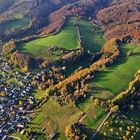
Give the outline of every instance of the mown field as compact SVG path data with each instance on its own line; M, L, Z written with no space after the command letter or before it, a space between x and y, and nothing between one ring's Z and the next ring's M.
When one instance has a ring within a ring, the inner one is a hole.
M65 25L62 31L59 33L58 34L49 36L49 37L37 39L38 40L31 41L27 43L26 43L19 47L19 50L23 52L28 53L34 56L39 56L43 55L45 58L45 54L43 54L43 51L47 50L49 47L56 46L60 48L73 49L77 47L78 45L78 39L76 29L74 25L74 21L73 19L69 19L65 24ZM48 55L46 55L46 57L51 57Z
M120 45L120 49L122 53L122 55L115 64L114 64L110 67L106 68L103 72L96 74L95 78L92 82L93 90L95 86L96 90L97 88L97 93L99 93L101 97L106 96L111 96L111 92L114 95L120 94L119 93L127 88L129 83L133 78L135 73L137 72L140 67L140 62L139 64L140 56L140 47L130 44L126 44L121 46ZM128 51L131 51L129 50L133 50L133 54L131 56L127 56ZM95 92L96 94L96 91Z
M56 132L60 134L58 135L57 139L60 140L64 140L68 139L65 136L65 128L70 125L71 125L75 122L76 122L80 119L83 112L86 113L86 117L83 123L84 124L88 127L91 127L92 129L96 129L99 124L100 124L104 117L105 111L101 107L97 106L89 99L86 101L76 106L74 104L70 104L62 106L59 105L55 100L51 99L49 99L49 101L43 105L39 111L35 111L34 114L31 115L36 117L28 125L27 129L30 130L31 130L32 127L36 133L39 134L37 139L44 139L49 137L49 135ZM41 130L42 128L46 128L46 129L43 133ZM18 135L18 134L19 133L15 134Z
M27 27L28 26L30 22L30 18L25 16L25 17L18 15L16 16L15 17L5 21L1 22L0 21L0 25L2 32L8 32L9 31L18 29L23 27Z

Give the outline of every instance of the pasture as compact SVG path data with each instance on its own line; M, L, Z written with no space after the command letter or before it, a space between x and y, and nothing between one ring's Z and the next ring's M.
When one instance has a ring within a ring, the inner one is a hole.
M64 138L62 139L66 139L64 135L65 130L66 126L72 125L72 124L78 120L82 113L74 104L70 104L63 106L61 106L56 102L52 99L51 98L48 102L43 105L39 111L34 113L33 115L36 116L28 126L30 130L30 127L34 128L38 133L41 129L42 128L46 128L46 130L45 132L48 137L51 133L55 132L59 132L60 134L60 135L59 139Z
M70 50L74 49L78 47L78 35L77 30L75 26L76 19L74 18L68 18L62 30L57 34L48 36L48 37L41 38L31 41L28 42L24 44L22 44L18 47L19 51L30 54L37 57L43 57L51 59L55 59L60 57L60 51L54 52L57 54L52 54L54 55L48 53L48 49L52 47L52 46L56 46L59 48L63 48L69 50ZM98 26L94 24L92 24L88 21L83 20L79 19L77 23L79 27L80 32L82 39L81 37L82 42L82 46L87 52L88 50L93 53L94 53L100 50L104 44L105 42L105 40L103 38L103 33L100 28L96 27Z
M91 99L90 97L89 99L87 99L79 104L78 105L78 106L82 112L83 111L85 114L86 112L86 117L84 121L84 124L88 127L93 128L91 129L96 129L101 122L104 118L105 114L106 114L103 108L100 107L95 105L95 104Z
M93 53L95 53L101 50L103 46L105 43L105 41L103 37L104 32L96 25L91 23L88 21L83 20L79 20L79 22L78 23L81 36L82 43L82 47L83 47L85 51L89 51Z
M69 19L65 24L65 25L62 31L59 33L55 35L51 35L48 37L37 39L26 43L21 45L20 47L19 45L19 50L22 52L28 53L34 56L41 56L43 55L43 57L49 57L51 56L47 54L43 54L43 50L44 51L48 49L49 47L56 46L60 48L65 48L71 50L71 49L75 49L78 45L78 38L76 29L74 25L74 21L73 19Z
M126 44L121 46L120 45L120 49L122 53L121 57L119 58L117 62L110 67L106 68L103 72L99 73L97 73L96 77L95 75L95 79L90 83L93 85L93 90L95 86L96 90L97 89L97 93L100 93L102 95L101 93L104 92L104 94L104 96L106 92L111 93L114 95L116 95L120 93L122 91L126 89L127 89L129 83L133 78L135 73L139 70L140 66L139 59L140 61L140 47L130 44ZM131 56L127 56L128 51L131 51L129 50L133 50L133 54ZM96 91L94 91L95 92L96 94ZM106 95L108 95L107 93Z
M73 123L78 121L83 113L83 112L86 113L86 117L84 121L83 119L83 124L84 124L88 127L90 127L94 129L100 124L104 117L105 113L104 109L98 106L94 106L96 105L89 99L88 99L84 102L81 103L77 106L73 105L75 104L70 104L62 106L59 105L55 100L51 99L49 99L48 102L43 105L39 111L34 112L33 116L36 116L28 126L28 129L33 128L35 129L37 133L40 133L40 131L42 128L46 128L45 133L47 136L48 137L50 136L48 135L54 132L60 132L58 140L59 139L66 139L64 132L66 127L73 124ZM43 138L45 136L42 132L40 136Z

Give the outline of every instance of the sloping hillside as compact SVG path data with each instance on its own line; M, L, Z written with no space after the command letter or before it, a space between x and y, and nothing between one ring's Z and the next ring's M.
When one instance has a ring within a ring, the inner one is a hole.
M127 0L123 1L119 0L121 1L117 1L112 5L106 8L100 10L97 14L97 19L101 22L103 26L102 27L106 32L105 37L106 39L117 38L124 36L130 36L135 39L139 40L140 38L140 25L139 27L140 21L140 2L136 0L130 1L132 0Z

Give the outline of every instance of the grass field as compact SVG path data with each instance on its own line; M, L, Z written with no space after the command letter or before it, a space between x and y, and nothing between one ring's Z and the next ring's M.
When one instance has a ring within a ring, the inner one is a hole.
M63 106L59 106L54 100L50 99L49 101L42 106L40 111L35 113L35 117L29 126L30 126L39 130L44 127L45 129L46 127L46 133L47 135L53 132L60 132L60 138L58 138L62 140L61 138L66 139L64 135L64 133L66 126L70 125L78 120L80 116L82 113L74 104L70 104Z
M5 32L12 30L13 30L24 27L28 26L30 22L30 18L28 17L22 17L18 15L15 17L15 18L7 20L8 21L0 22L0 24L1 30Z
M52 99L48 99L50 100L42 106L40 110L34 113L33 116L36 116L28 126L30 130L30 128L34 128L34 130L38 133L40 133L40 137L38 137L38 139L42 137L42 140L44 136L45 137L40 131L42 128L46 128L45 134L46 134L48 138L50 136L48 135L54 132L59 132L59 135L58 140L65 140L66 138L64 133L67 126L71 125L75 122L77 122L83 112L87 113L86 114L86 117L83 123L88 127L91 127L92 129L96 129L99 124L100 124L104 117L105 113L104 109L98 106L94 106L96 105L89 99L88 99L84 102L82 102L77 108L74 104L70 104L62 106L58 105L59 104Z
M90 50L90 52L95 53L101 50L101 49L105 43L105 41L103 37L104 32L96 25L84 20L80 20L78 23L80 32L81 34L82 40L82 44L83 48L87 51Z
M32 56L37 56L42 55L42 52L46 50L48 48L52 46L56 46L61 48L72 49L76 48L78 45L78 40L77 33L76 29L74 25L74 21L73 19L69 19L66 23L66 24L63 30L58 34L50 36L45 38L41 38L33 41L27 42L29 43L24 44L21 46L19 48L20 51L28 53L34 55Z
M86 113L86 117L84 121L84 124L88 127L93 128L91 129L96 129L101 122L104 118L105 114L106 114L103 108L100 107L95 105L93 101L92 101L90 97L89 99L87 99L83 102L82 102L79 104L78 105L79 109L85 113Z
M121 91L126 89L129 83L133 78L135 73L137 72L140 67L140 61L139 63L140 57L140 47L138 47L134 45L128 44L126 44L120 47L120 48L122 52L123 56L121 56L117 62L113 65L111 67L105 68L107 69L103 71L105 72L102 72L96 75L95 79L94 79L92 84L95 85L94 87L98 88L98 93L103 92L105 92L104 95L107 91L109 94L111 93L115 95L120 93ZM134 50L134 53L130 56L128 56L126 55L129 50Z
M45 96L47 95L47 90L43 90L33 89L35 90L30 93L34 96L34 97L36 100L40 100L41 99Z
M52 56L48 54L44 53L46 54L42 53L50 47L55 46L62 48L65 48L70 50L78 47L78 34L76 29L74 25L75 23L75 18L69 18L66 22L64 27L60 33L44 38L37 39L33 41L28 42L24 44L21 44L21 46L19 46L19 50L22 52L28 53L34 56L38 56L50 58L50 59L59 58L56 56ZM94 24L89 23L88 21L83 20L79 20L78 23L80 31L82 38L82 45L86 51L90 50L92 52L96 52L100 50L105 42L105 41L103 38L103 33L100 28L99 28ZM94 32L91 31L94 30Z

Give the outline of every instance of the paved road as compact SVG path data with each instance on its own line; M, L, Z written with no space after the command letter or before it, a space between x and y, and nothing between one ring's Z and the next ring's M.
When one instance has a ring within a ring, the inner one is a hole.
M108 118L112 113L112 111L110 111L101 123L97 129L92 136L90 140L93 140L101 128Z

